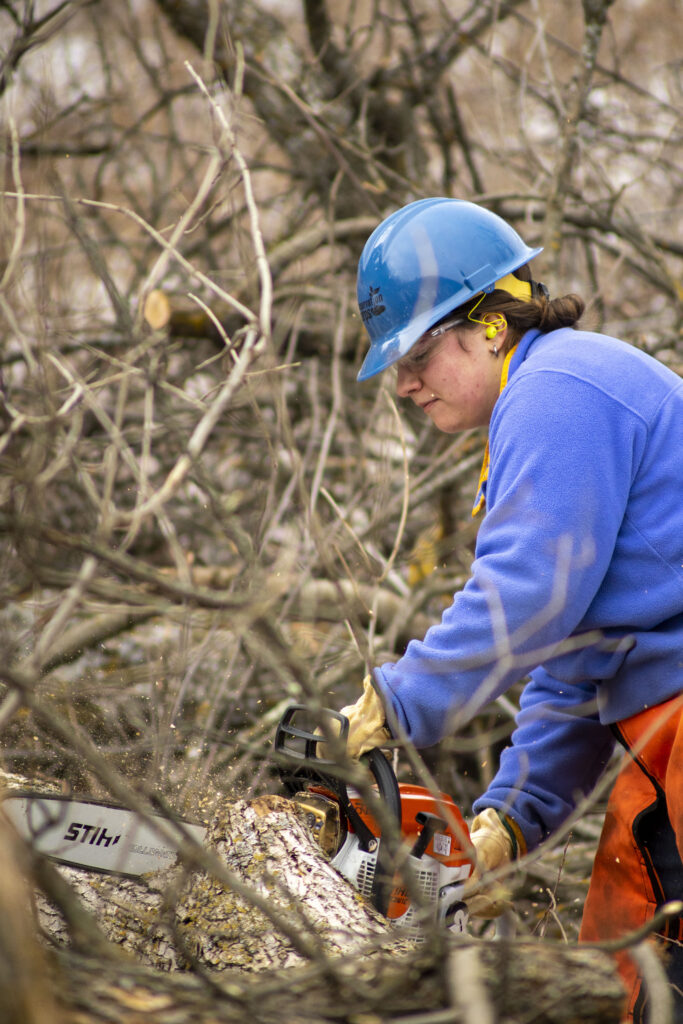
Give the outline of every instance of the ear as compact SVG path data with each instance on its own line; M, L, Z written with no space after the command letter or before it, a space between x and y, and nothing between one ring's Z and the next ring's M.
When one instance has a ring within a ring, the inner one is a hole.
M485 335L488 340L495 338L501 331L506 331L508 325L505 316L501 313L494 313L491 320L481 321L486 323Z

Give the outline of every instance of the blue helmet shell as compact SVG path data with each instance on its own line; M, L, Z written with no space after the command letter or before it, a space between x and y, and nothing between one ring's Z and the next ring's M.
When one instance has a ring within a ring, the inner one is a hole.
M362 319L372 343L357 378L363 381L381 372L402 358L426 331L450 312L480 292L491 292L497 281L531 260L543 249L528 247L514 229L496 214L468 201L438 197L414 201L393 213L377 226L365 244L359 263L357 281L357 298Z

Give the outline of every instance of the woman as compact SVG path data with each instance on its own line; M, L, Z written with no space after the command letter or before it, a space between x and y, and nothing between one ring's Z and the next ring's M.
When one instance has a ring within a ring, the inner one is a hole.
M683 896L683 503L683 382L661 363L621 341L576 328L585 304L574 294L554 300L531 276L527 263L537 255L504 220L475 204L439 197L411 203L381 223L366 243L358 269L358 301L371 344L358 378L363 381L395 365L398 395L415 402L441 431L450 432L487 425L490 435L474 509L486 509L479 530L471 578L423 641L412 641L401 659L377 668L357 704L345 709L350 721L349 752L353 757L385 740L386 728L424 748L528 674L515 731L490 788L475 802L472 838L481 868L491 871L536 846L560 826L601 775L617 741L629 752L612 792L584 912L581 938L596 941L623 936L652 918L658 905ZM682 921L674 917L662 929L671 981L683 990ZM632 959L623 953L619 964L629 992L629 1016L642 1021L644 998Z

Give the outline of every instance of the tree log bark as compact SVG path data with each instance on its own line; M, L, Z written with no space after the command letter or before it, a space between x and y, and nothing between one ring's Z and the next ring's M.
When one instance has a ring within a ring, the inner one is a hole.
M24 960L38 979L49 978L51 994L36 986L36 1007L5 1018L9 1024L63 1024L173 1024L191 1020L198 1024L351 1021L379 1022L439 1012L438 1020L457 1024L516 1024L533 1019L536 1024L619 1024L623 996L612 959L595 949L542 942L487 942L435 932L416 945L376 912L332 867L310 834L300 807L275 795L222 804L208 829L206 854L196 853L196 862L132 879L61 866L53 873L61 882L39 872L38 916L49 947L47 955L31 935L29 910L19 923L0 913L0 946L10 966ZM0 833L3 857L14 866L4 877L17 878L28 857L17 854L16 837ZM57 1003L45 1017L45 998ZM25 948L38 959L25 961ZM83 908L93 916L81 921ZM67 882L70 896L59 890ZM67 903L78 901L79 913Z
M219 876L208 870L188 871L182 866L148 874L138 880L62 866L60 872L98 923L107 939L131 953L141 963L165 970L189 969L192 965L211 970L237 969L250 972L300 965L327 956L352 954L372 937L392 942L386 921L348 885L319 850L296 804L277 796L263 796L252 801L228 802L216 813L206 838L206 848L217 856L224 870ZM42 927L61 944L68 944L69 929L64 915L52 900L40 899L40 915ZM247 895L235 891L230 882L243 885ZM394 946L401 943L400 932L393 939Z
M620 1024L623 996L610 958L591 949L534 943L471 943L440 958L431 949L419 950L409 957L383 954L371 960L355 958L339 962L332 979L317 969L298 967L252 976L230 971L208 978L181 972L166 974L134 964L113 966L94 959L60 952L52 967L60 1001L76 1024L173 1024L190 1021L197 1024L323 1024L328 1021L345 1021L372 1024L403 1020L430 1022L430 1013L437 1024L565 1024ZM472 965L476 963L476 988L472 990Z

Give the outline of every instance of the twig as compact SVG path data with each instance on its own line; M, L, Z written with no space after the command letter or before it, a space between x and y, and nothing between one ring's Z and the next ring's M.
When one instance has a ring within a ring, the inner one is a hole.
M475 946L459 947L455 946L448 955L446 970L447 983L451 1004L458 1009L463 1024L495 1024L495 1012L487 993L478 952Z
M603 29L607 18L607 11L613 0L583 0L585 27L583 45L577 68L569 86L566 108L561 119L559 151L546 203L543 244L548 251L554 279L558 280L559 257L561 244L563 210L569 190L569 184L575 164L578 145L578 135L590 89Z
M251 178L247 164L236 144L234 134L220 107L210 95L205 83L195 71L190 63L186 60L185 65L210 103L219 121L233 157L240 171L250 221L252 238L260 279L260 307L259 324L261 337L266 338L270 333L272 298L272 280L259 223L260 219L251 183Z
M221 163L221 159L218 154L213 154L209 160L203 177L190 203L183 214L179 219L169 239L169 247L162 250L141 288L138 309L138 326L142 317L145 303L145 297L152 291L156 284L163 276L172 257L172 253L212 188Z
M344 337L348 307L348 294L345 290L342 295L338 317L338 326L335 332L333 354L331 364L332 390L333 399L331 408L320 445L320 449L313 478L310 487L310 498L309 507L311 514L314 512L325 469L325 465L330 448L338 417L342 404L342 388L340 374L340 356Z
M647 1019L654 1024L674 1024L674 1004L673 993L663 965L657 951L648 942L642 942L629 949L629 955L634 960L645 985L648 999L648 1010Z
M76 206L113 212L128 218L138 225L163 248L169 251L174 260L192 277L196 278L220 299L224 301L245 319L248 324L254 322L254 314L250 309L223 289L211 278L191 263L142 217L134 211L117 204L80 197L70 201ZM8 190L1 190L0 195L9 198L22 198L27 201L63 203L63 196L43 193L19 193Z
M24 242L26 227L26 208L23 185L21 178L19 139L15 119L10 115L7 121L11 150L11 171L17 192L18 200L16 210L15 227L12 245L5 268L0 279L0 293L6 290L18 267L22 247Z
M652 918L637 929L617 939L602 942L590 943L595 947L610 953L630 949L652 934L660 931L667 920L680 917L683 912L683 901L669 901L657 909Z
M401 545L407 520L410 496L410 475L408 461L408 453L405 434L402 421L395 402L386 389L383 393L395 419L403 456L403 483L401 512L395 535L394 545L387 559L381 576L378 582L382 582L387 576L391 570Z
M563 849L561 861L557 871L555 883L553 890L546 890L550 896L551 904L545 913L538 927L540 937L544 937L547 925L548 916L552 915L559 927L566 942L566 935L562 926L556 913L557 901L556 897L558 888L563 871L571 838L571 832L567 836Z

